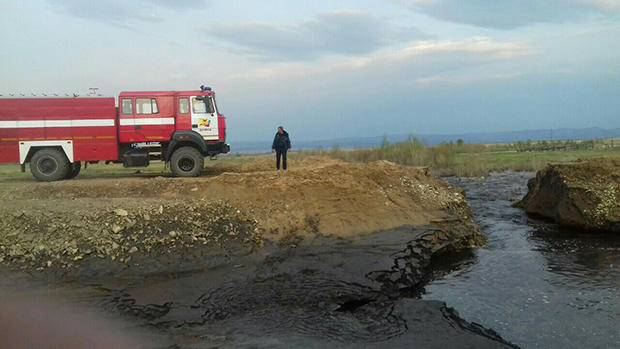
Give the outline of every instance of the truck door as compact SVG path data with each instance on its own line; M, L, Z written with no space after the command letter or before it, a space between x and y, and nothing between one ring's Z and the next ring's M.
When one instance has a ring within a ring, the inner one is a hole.
M168 139L174 128L174 117L172 114L172 106L164 118L160 113L158 105L158 99L150 96L142 97L128 97L122 96L119 103L121 111L119 117L119 138L121 143L130 143L160 141Z
M119 103L119 110L120 108L119 117L119 142L124 143L132 143L137 141L137 136L135 128L135 121L134 98L126 97L121 97Z
M214 104L211 96L193 96L191 99L191 113L192 130L199 133L205 140L219 140L217 111Z

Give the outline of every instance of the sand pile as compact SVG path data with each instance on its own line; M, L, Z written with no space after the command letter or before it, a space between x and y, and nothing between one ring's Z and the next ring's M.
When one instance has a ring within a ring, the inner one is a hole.
M322 157L313 157L300 161L291 161L289 171L272 171L273 159L261 158L253 162L219 168L220 174L187 179L163 177L82 179L50 183L28 182L0 182L0 217L4 221L0 228L0 261L32 259L33 265L46 266L56 260L69 266L80 260L80 251L125 262L135 251L157 251L195 244L213 245L214 238L260 246L261 239L269 239L284 245L294 245L300 240L316 234L349 237L404 225L435 225L447 232L457 232L462 245L475 245L484 241L471 217L471 212L462 192L430 175L426 169L405 167L385 161L363 164L350 163ZM34 251L42 257L22 257L33 255ZM127 213L127 218L113 212Z

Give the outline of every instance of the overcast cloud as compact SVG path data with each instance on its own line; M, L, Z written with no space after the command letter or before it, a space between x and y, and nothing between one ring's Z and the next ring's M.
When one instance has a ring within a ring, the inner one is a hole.
M185 0L181 1L171 0L48 0L49 6L58 11L74 16L89 20L93 20L105 23L126 26L132 23L147 22L160 22L163 18L162 10L170 9L179 11L182 10L199 9L207 6L207 0Z
M618 18L620 7L620 0L466 0L395 0L396 2L404 5L415 11L421 12L439 19L478 26L505 29L509 29L536 23L555 23L572 22L576 20L581 20L593 17L606 18Z
M294 25L279 25L257 22L238 24L232 24L218 23L205 29L208 34L226 42L246 53L259 55L269 59L282 60L311 59L326 54L357 55L366 54L393 43L397 39L406 37L409 41L429 37L413 27L398 30L389 26L389 22L383 21L371 15L355 11L337 11L321 13L311 18Z

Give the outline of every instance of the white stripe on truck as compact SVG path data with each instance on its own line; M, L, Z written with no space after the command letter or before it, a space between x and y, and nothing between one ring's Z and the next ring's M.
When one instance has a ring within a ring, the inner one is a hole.
M119 119L120 126L146 125L174 125L175 121L176 120L172 117L168 118L124 118Z
M115 119L80 119L78 120L18 120L0 121L0 128L32 128L55 127L96 127L115 126Z

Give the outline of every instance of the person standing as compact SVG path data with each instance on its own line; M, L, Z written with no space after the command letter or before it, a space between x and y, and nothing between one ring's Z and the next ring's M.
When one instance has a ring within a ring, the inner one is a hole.
M283 128L283 126L279 126L275 135L272 145L272 153L275 152L276 154L276 169L279 170L280 168L280 162L282 158L282 169L285 170L287 169L287 153L291 148L291 144L289 136L287 132Z

